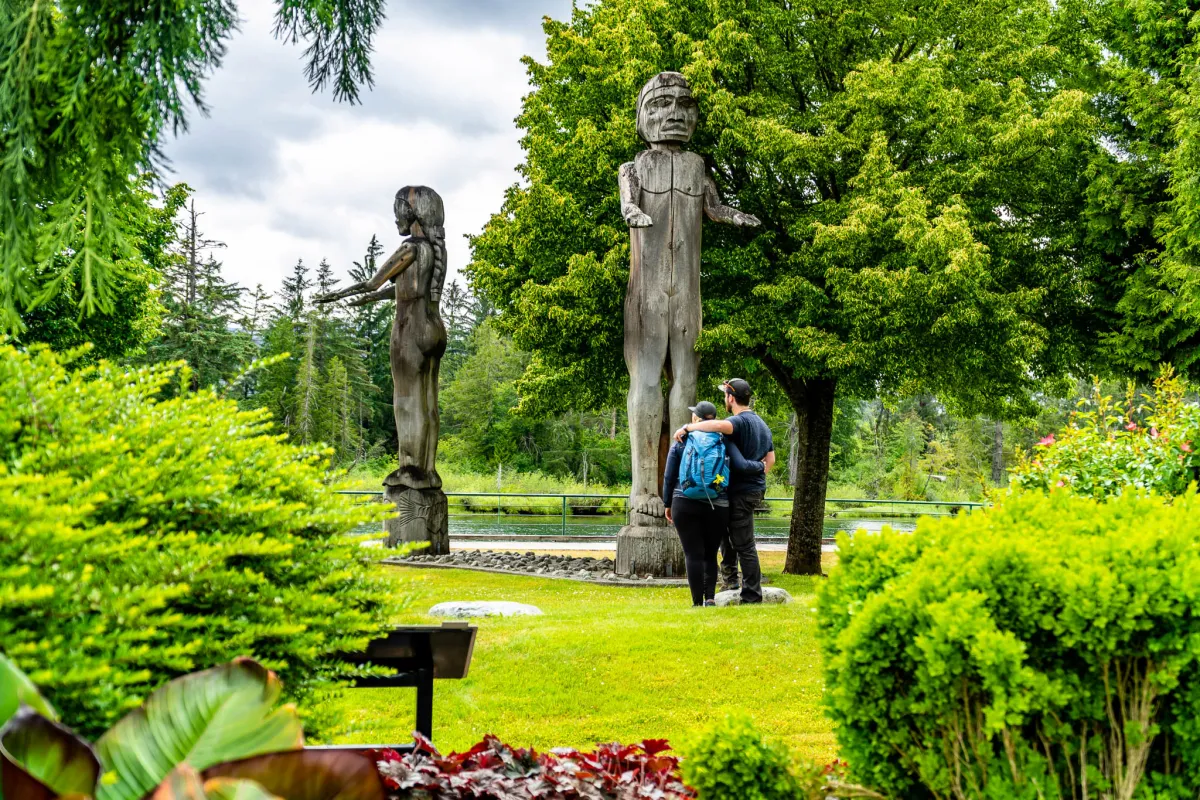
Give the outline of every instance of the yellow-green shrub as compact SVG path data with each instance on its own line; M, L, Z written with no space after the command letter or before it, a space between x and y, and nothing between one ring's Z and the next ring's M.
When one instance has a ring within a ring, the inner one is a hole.
M794 761L791 753L780 743L765 739L749 718L742 716L727 716L694 735L685 745L681 773L685 783L697 792L699 800L724 800L729 797L744 800L804 800L827 796L825 777L820 769Z
M1190 491L1165 504L1161 497L1126 494L1102 503L1061 490L1012 496L993 509L944 520L922 519L915 533L840 538L840 564L820 594L820 638L826 659L827 702L842 753L855 776L892 796L982 798L1129 797L1152 786L1158 798L1195 797L1200 788L1200 545L1196 533L1200 499Z
M168 380L188 384L175 366L128 370L106 363L71 373L70 359L39 348L24 353L0 340L0 645L82 732L99 733L163 681L245 654L279 673L291 697L306 704L336 688L339 670L333 652L358 648L385 627L394 607L384 580L370 572L366 551L341 534L379 512L335 496L326 485L321 452L286 444L263 412L247 412L207 391L160 399L160 389Z

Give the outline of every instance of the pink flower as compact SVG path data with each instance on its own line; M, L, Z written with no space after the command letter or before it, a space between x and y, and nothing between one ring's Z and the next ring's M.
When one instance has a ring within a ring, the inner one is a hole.
M1192 449L1190 441L1181 444L1181 450L1184 452L1192 452Z
M1137 424L1131 421L1124 427L1128 431L1136 431L1138 428Z
M1056 484L1057 487L1062 487L1064 486L1064 482L1061 480L1059 480Z
M1156 427L1152 427L1150 431L1150 437L1153 438L1157 438L1159 434Z
M1055 444L1055 435L1052 433L1040 440L1038 443L1039 446L1047 446Z

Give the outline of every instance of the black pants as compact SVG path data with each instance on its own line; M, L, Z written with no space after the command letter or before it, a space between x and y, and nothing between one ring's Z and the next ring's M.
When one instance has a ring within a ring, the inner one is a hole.
M722 581L727 585L738 586L738 566L740 562L742 575L741 584L741 598L744 603L762 602L761 570L754 537L754 511L761 504L763 496L761 491L729 495L729 520L728 533L721 541Z
M717 554L729 520L729 508L724 506L710 506L708 502L675 497L671 506L672 518L684 551L688 583L691 591L693 605L701 606L705 600L714 598L718 574Z

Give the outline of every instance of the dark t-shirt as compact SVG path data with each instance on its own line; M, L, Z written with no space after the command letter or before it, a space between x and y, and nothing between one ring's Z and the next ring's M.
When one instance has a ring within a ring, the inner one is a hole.
M770 429L762 419L752 411L748 410L727 418L734 428L730 437L746 459L752 461L762 461L768 453L773 451L773 439ZM732 474L731 479L730 494L739 494L755 492L765 492L766 486L765 475L752 475Z

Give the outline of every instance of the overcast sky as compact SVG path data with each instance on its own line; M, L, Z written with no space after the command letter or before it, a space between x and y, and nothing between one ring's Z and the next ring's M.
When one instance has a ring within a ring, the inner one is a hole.
M564 19L570 14L571 0L391 0L373 61L376 85L357 106L334 102L328 93L311 94L303 76L302 47L283 44L271 36L273 0L240 0L241 32L235 35L223 65L205 85L210 117L193 116L189 132L165 148L176 172L167 178L193 186L204 233L229 245L218 256L226 265L226 277L250 288L259 283L273 293L299 257L312 267L326 257L342 277L376 233L389 254L400 242L391 213L394 194L402 185L427 184L445 198L450 267L455 274L469 259L464 234L476 233L497 209L522 157L513 120L528 88L521 55L544 56L542 16Z

